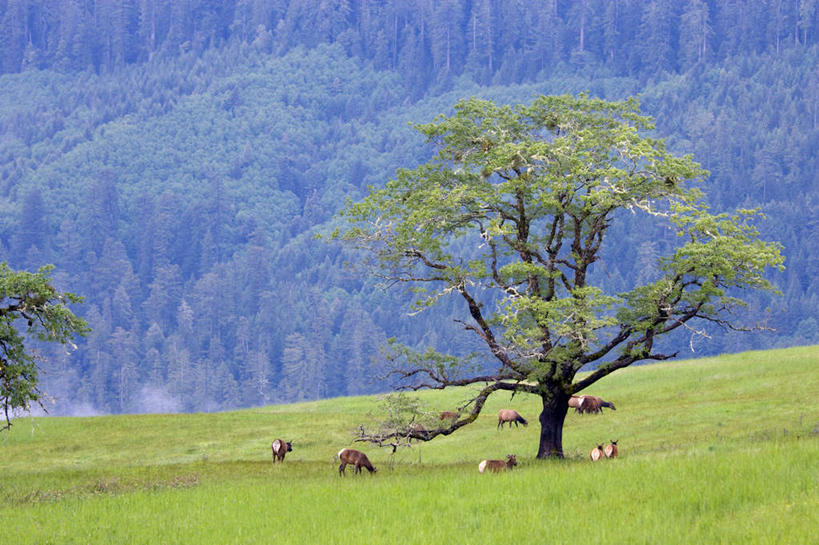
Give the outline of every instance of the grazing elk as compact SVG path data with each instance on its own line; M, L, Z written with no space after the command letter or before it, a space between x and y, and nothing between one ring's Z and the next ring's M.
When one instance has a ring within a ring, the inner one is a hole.
M603 447L602 445L598 445L597 447L593 449L590 453L590 457L592 461L597 461L601 459L604 455Z
M619 451L617 445L617 440L613 440L604 448L604 453L607 458L613 458L618 456Z
M351 464L355 466L354 474L361 473L361 468L363 467L367 469L371 474L377 471L363 452L353 449L345 448L338 452L338 457L341 461L339 468L339 475L346 475L345 469L348 464Z
M508 422L511 430L511 424L514 422L517 428L519 422L525 426L529 425L528 424L527 420L522 417L517 411L510 409L504 409L498 412L498 428L503 428L503 424Z
M584 395L582 396L571 396L568 403L570 408L575 408L575 411L582 414L585 413L601 413L603 407L616 410L614 404L596 396Z
M484 460L480 462L478 468L480 473L484 473L487 469L492 472L498 472L508 470L517 465L515 453L514 454L507 455L506 461L493 459L494 460Z
M457 419L459 415L457 412L451 411L444 411L440 413L439 417L441 421L448 420L455 420Z
M280 439L275 439L271 445L272 450L273 462L274 464L277 460L282 463L284 459L287 452L292 452L292 443L288 441L287 442Z
M408 442L412 441L413 437L412 433L418 434L425 440L429 440L429 431L422 425L417 423L410 426L407 434L408 436Z

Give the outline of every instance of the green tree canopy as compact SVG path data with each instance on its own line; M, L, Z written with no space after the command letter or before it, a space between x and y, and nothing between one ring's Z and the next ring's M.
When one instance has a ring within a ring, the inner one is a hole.
M764 275L770 267L783 267L779 244L759 240L752 221L757 212L743 209L731 214L711 214L699 189L691 186L708 175L691 157L669 154L662 140L646 136L654 121L640 113L636 99L612 102L582 96L540 96L530 105L503 106L474 98L457 103L454 114L417 127L437 150L433 158L415 169L398 171L396 178L341 212L348 224L334 235L365 250L373 273L390 282L410 284L416 293L415 310L433 306L447 296L460 297L464 306L463 327L485 347L487 358L467 359L429 349L421 353L393 342L389 354L405 387L416 389L481 384L480 393L466 404L461 417L450 425L417 435L420 440L448 434L476 419L489 395L500 390L540 395L543 403L538 457L563 457L562 429L570 397L615 371L640 361L670 359L677 354L660 351L655 340L699 319L742 330L742 326L731 322L730 311L744 302L736 296L743 288L777 291ZM624 293L606 293L593 282L592 267L599 260L611 225L624 217L623 211L652 216L676 231L680 242L668 255L659 256L654 278ZM583 366L594 366L591 373L577 376ZM362 440L385 438L362 433Z
M84 335L88 330L85 321L75 316L66 305L79 302L81 298L69 292L61 292L54 288L49 277L52 266L41 267L36 273L12 270L5 262L0 262L0 401L5 419L5 424L0 431L7 429L11 426L10 413L17 409L28 409L33 401L41 404L42 394L38 387L37 357L30 345L32 341L55 342L62 344L71 344L76 335Z

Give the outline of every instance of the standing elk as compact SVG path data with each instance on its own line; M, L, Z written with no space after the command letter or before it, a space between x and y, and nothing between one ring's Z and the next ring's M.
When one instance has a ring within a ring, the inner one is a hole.
M583 397L579 396L571 396L569 400L568 405L570 408L574 408L576 412L580 412L583 405L584 401Z
M271 444L273 460L273 464L277 461L282 462L284 460L286 453L292 451L292 443L288 441L287 442L280 439L275 439Z
M354 449L344 448L337 455L341 462L339 466L339 475L346 475L345 469L348 464L351 464L355 466L354 474L361 473L361 468L363 467L367 469L371 474L377 471L363 452Z
M604 453L607 458L614 458L618 456L619 452L617 445L617 440L613 440L604 448Z
M599 445L590 452L590 457L592 461L597 461L604 457L604 453L602 444L600 445Z
M603 407L616 410L614 404L596 396L584 395L582 396L571 396L568 403L570 408L575 408L576 412L583 414L584 413L601 413Z
M497 427L502 429L504 423L509 423L510 428L511 430L511 424L514 422L517 428L519 422L525 426L529 424L517 411L510 409L504 409L498 412L498 425Z
M496 472L510 470L517 465L515 453L514 454L507 455L506 461L493 459L494 460L484 460L480 462L478 468L480 473L484 473L487 469L492 472Z

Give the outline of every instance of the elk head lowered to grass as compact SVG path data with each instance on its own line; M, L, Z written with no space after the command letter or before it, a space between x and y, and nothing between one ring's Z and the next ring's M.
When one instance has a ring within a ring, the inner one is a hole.
M510 470L517 465L515 454L507 455L506 461L493 459L494 460L484 460L480 462L478 468L480 473L484 473L487 469L492 472L496 472Z
M525 426L529 425L528 424L527 420L522 417L517 411L510 409L502 409L498 414L498 426L496 427L503 428L503 423L509 423L510 429L513 422L514 422L517 428L519 422Z
M363 452L353 449L345 448L338 452L338 457L341 461L339 468L339 475L346 475L345 470L347 465L351 464L355 466L354 474L361 473L361 468L363 467L367 469L371 474L377 471L375 467L371 463Z

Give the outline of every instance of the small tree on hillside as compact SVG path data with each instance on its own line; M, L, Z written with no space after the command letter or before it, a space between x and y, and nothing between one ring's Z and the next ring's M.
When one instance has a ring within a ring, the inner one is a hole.
M462 299L464 313L461 326L484 346L493 365L474 366L461 358L429 349L419 352L393 342L388 353L404 389L480 385L480 390L459 419L413 437L426 440L453 432L477 419L489 395L499 391L533 394L542 398L538 458L563 457L562 431L570 397L612 373L642 360L666 360L677 355L657 349L657 339L698 320L736 329L728 312L744 303L733 295L742 288L776 291L763 275L769 267L783 267L779 244L760 241L750 221L756 212L743 210L730 214L710 214L699 190L689 186L707 175L689 156L677 157L666 151L663 141L643 135L654 126L651 119L640 114L637 101L609 102L582 96L540 96L531 105L501 106L478 98L458 102L453 116L441 116L432 123L416 127L438 151L430 161L414 169L397 171L397 177L342 212L349 225L333 235L366 251L373 273L392 283L407 283L416 290L415 309L429 308L448 295ZM621 294L605 293L593 283L592 265L600 258L610 227L624 216L623 211L654 216L676 230L681 241L674 251L657 259L655 279ZM384 441L383 435L362 433L360 439ZM579 369L593 365L594 371L579 378Z
M401 392L397 393L390 393L380 396L378 410L382 418L374 432L367 432L362 424L359 428L359 435L366 436L368 441L375 443L382 447L387 446L391 447L394 455L399 447L412 447L412 438L426 437L427 429L431 429L437 419L424 406L418 398L408 396Z
M88 329L85 321L77 317L68 309L67 304L79 302L81 298L69 292L61 293L52 286L49 278L50 266L40 268L37 273L13 270L4 262L0 262L0 400L6 424L0 427L0 432L11 427L10 413L17 409L28 409L33 401L41 404L42 394L38 387L39 380L35 354L25 344L33 340L70 344L75 336L85 334Z

